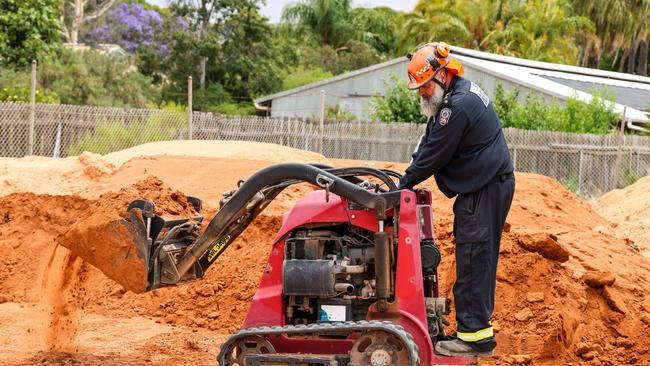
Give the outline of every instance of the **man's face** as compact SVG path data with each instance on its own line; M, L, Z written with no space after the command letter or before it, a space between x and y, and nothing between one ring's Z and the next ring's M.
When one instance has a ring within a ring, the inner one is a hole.
M444 94L444 89L439 84L432 80L431 80L417 90L421 99L421 113L427 117L431 117L436 115L443 100ZM445 73L441 71L436 77L440 82L444 84L446 80Z

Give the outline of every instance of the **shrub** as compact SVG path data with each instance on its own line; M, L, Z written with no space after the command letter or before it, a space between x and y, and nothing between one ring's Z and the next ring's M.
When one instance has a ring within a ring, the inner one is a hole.
M223 102L215 106L209 108L208 111L210 111L226 115L253 115L256 113L256 109L252 103Z
M374 120L385 122L399 122L426 123L427 118L421 114L420 107L420 99L417 93L408 89L406 81L401 79L395 75L392 75L389 81L384 81L386 92L385 97L375 97L370 100L371 110L371 115Z
M535 94L529 94L523 103L518 103L519 91L516 87L509 91L505 91L501 85L497 84L493 103L495 110L501 121L503 127L512 127L531 130L542 130L584 133L604 134L608 133L621 117L613 111L613 98L597 91L592 92L593 97L588 103L571 96L565 102L565 106L560 105L558 101L547 102L542 96Z
M165 113L152 113L145 123L134 123L127 125L118 122L108 123L103 123L97 127L94 131L86 134L78 141L73 145L67 149L67 156L78 155L85 151L101 154L106 154L115 151L150 142L172 140L177 139L179 134L187 127L187 111L181 111L177 105L172 104L168 106L164 106Z
M292 89L304 85L319 81L334 76L330 71L325 71L320 67L305 68L300 66L299 67L293 68L287 71L287 74L283 80L282 85L282 89L285 90Z
M118 58L105 55L95 51L74 51L62 48L56 57L45 60L39 68L38 83L47 92L55 93L63 104L127 107L145 107L149 101L156 101L160 99L159 88L152 85L152 80L137 71L128 58Z
M26 86L21 87L11 87L9 88L5 87L0 90L0 102L22 102L29 103L31 100L30 92L30 88ZM53 93L45 93L41 90L36 89L35 94L35 103L43 103L58 104L59 100L57 95Z
M329 119L333 119L339 121L354 121L358 119L358 118L355 114L341 106L338 103L334 106L329 104L327 105L325 118Z
M640 176L634 170L630 169L627 169L621 173L621 180L623 184L624 187L628 186L632 184L633 184L640 179Z

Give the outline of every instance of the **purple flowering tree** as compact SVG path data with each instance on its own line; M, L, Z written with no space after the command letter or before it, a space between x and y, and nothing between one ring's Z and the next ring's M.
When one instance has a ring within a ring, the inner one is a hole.
M117 44L130 53L134 53L143 51L155 54L162 58L166 57L170 52L171 32L187 29L187 24L180 18L165 20L156 10L147 10L140 4L135 3L129 4L123 3L105 16L105 24L95 28L86 36L84 41L90 44L109 43Z

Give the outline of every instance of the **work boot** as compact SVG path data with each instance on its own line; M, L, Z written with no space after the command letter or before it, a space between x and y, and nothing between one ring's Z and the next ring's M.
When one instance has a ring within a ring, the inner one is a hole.
M436 343L435 348L436 352L443 355L448 356L480 357L490 357L494 348L496 347L496 341L493 336L492 337L476 342L466 342L457 338L441 341Z

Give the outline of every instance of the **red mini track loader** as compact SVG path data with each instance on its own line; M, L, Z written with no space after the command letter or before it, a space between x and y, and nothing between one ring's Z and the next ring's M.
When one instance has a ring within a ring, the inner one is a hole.
M200 217L169 221L154 214L153 202L137 200L128 207L131 219L123 222L148 269L147 291L200 278L204 273L267 205L285 188L295 183L308 182L321 188L305 195L284 218L283 224L272 243L273 247L242 329L228 338L222 345L217 360L220 366L317 365L385 366L472 364L474 359L435 355L433 344L444 336L445 315L449 314L449 299L439 297L437 275L440 253L434 241L430 192L423 189L399 190L392 179L400 175L389 170L360 167L339 169L321 165L287 164L274 165L257 172L222 200L222 206L202 234L198 235ZM202 202L191 197L190 202L199 211Z

